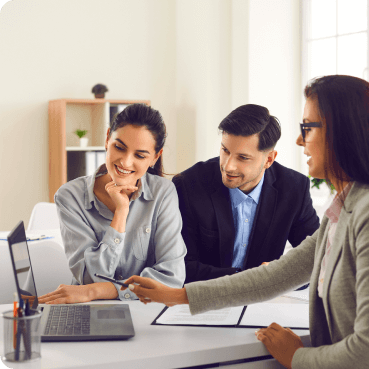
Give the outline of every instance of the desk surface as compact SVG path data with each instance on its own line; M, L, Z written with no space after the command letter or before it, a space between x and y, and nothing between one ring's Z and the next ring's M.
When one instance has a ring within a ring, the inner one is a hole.
M127 301L129 305L136 334L134 338L124 341L65 342L43 342L41 348L41 359L33 363L23 364L8 363L10 367L31 369L36 368L87 368L91 369L138 368L180 368L247 358L254 358L269 355L263 344L256 339L254 329L236 328L192 327L159 326L150 324L163 308L164 305L153 303L145 305L137 301ZM297 334L301 336L305 345L309 345L309 333L305 330L294 330ZM3 322L1 318L0 323L0 354L3 355ZM0 312L10 310L12 305L0 305ZM293 302L288 299L280 297L272 301L279 302ZM106 303L117 303L117 301L110 301Z
M12 368L42 369L49 368L101 369L106 368L112 369L149 368L181 368L248 358L255 358L269 355L263 344L256 339L254 329L238 328L193 327L181 327L150 325L165 305L153 303L145 305L137 301L108 301L105 303L125 303L129 304L136 335L131 339L124 341L65 342L43 342L41 348L41 359L35 362L26 364L19 364L9 363L8 366ZM309 333L305 330L294 330L296 334L300 335L305 345L310 345ZM46 231L54 237L56 242L62 247L62 243L59 230ZM3 319L0 318L0 355L3 356ZM299 303L302 302L282 297L270 301L278 302ZM0 305L0 312L13 309L11 304L5 305ZM273 360L268 367L281 368L281 366ZM29 247L40 245L44 241L33 241ZM256 366L251 363L243 367L266 367L266 362L260 366ZM236 364L232 369L240 368ZM46 233L42 232L32 231L32 233ZM1 244L7 245L5 240Z

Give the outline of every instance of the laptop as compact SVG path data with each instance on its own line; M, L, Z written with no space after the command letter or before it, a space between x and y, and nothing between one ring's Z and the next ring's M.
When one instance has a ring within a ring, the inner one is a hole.
M23 221L20 221L7 237L14 274L18 296L24 300L28 298L33 310L42 309L41 328L41 341L78 341L101 340L122 340L127 339L135 335L133 324L128 304L77 304L47 305L39 306L36 287L29 252Z

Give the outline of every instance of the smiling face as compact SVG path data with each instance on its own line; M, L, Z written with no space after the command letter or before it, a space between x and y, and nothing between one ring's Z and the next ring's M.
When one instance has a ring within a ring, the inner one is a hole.
M142 177L150 166L153 166L163 151L161 149L156 155L155 150L155 140L151 132L144 127L129 125L124 126L112 132L110 137L108 132L105 146L107 150L106 159L106 166L109 174L114 182L119 185L135 185L138 179Z
M322 127L311 127L305 130L305 141L304 143L301 134L300 134L296 142L298 146L304 146L304 154L310 157L307 163L309 167L309 173L312 177L320 179L326 179L325 160L325 141L326 129L318 110L318 103L316 99L308 98L305 105L303 116L303 123L319 122L322 123Z
M258 150L259 138L257 134L245 137L232 135L224 132L222 136L222 140L220 154L220 168L222 176L222 180L224 185L229 188L238 188L243 192L248 193L252 191L260 181L266 169L271 166L275 159L277 152L272 149L265 152Z

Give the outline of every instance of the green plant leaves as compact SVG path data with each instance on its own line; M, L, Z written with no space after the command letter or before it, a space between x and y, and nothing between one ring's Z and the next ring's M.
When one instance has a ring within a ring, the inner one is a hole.
M311 179L312 184L311 188L317 187L315 188L320 189L320 187L319 186L324 183L328 186L332 194L335 189L333 185L333 184L327 182L326 179L320 179L314 178L309 175L308 177Z
M83 130L77 129L77 130L73 132L80 138L84 137L87 133L88 132L87 130Z

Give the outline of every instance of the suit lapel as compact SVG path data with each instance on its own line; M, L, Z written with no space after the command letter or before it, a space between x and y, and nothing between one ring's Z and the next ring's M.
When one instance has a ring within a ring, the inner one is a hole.
M278 192L273 185L275 179L272 167L266 170L265 175L264 182L260 198L249 241L248 250L248 254L246 258L244 268L251 268L259 265L262 261L268 261L263 259L263 254L265 254L265 248L271 245L264 245L264 242L268 234L276 209Z
M235 233L234 224L229 190L222 183L220 171L214 176L214 186L212 190L211 197L215 212L218 227L219 235L220 259L221 267L231 267L232 263Z

